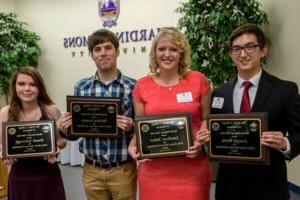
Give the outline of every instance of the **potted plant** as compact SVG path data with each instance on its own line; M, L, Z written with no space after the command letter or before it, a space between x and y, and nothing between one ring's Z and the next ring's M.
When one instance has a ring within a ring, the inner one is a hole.
M229 47L227 42L231 33L236 27L249 23L261 26L262 25L268 24L267 15L261 8L261 4L255 0L225 0L221 1L211 0L189 0L179 5L181 6L175 10L182 15L178 23L180 29L182 29L190 43L191 47L191 69L202 71L213 83L215 87L232 78L236 74L235 69L232 65L231 59L228 54L229 50Z
M16 14L12 13L0 13L0 94L5 95L6 97L6 104L8 98L9 82L11 74L19 68L25 66L31 66L36 67L38 63L38 57L41 52L38 42L39 42L40 38L37 34L26 29L25 27L27 24L23 22L18 21Z

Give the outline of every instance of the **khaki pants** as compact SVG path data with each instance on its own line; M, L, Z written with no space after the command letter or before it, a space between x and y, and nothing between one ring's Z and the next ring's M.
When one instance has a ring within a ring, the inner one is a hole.
M129 163L119 166L106 169L98 167L85 163L84 167L83 176L83 183L85 192L88 200L136 200L136 186L137 182L136 177L136 165L133 163Z

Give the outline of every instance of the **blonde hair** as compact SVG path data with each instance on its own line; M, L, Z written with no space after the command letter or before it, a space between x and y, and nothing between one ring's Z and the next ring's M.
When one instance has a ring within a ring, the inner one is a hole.
M190 62L190 47L189 43L183 33L180 32L177 28L173 27L163 27L153 41L150 54L150 66L149 64L150 71L150 75L156 76L156 78L159 74L159 66L157 62L156 51L159 39L165 38L175 44L179 51L181 55L179 62L179 65L178 72L181 77L183 77L186 75L189 68Z

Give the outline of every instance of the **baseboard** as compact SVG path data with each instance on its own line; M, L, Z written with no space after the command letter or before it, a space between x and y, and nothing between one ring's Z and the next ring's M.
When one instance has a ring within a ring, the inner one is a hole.
M289 189L293 192L299 195L300 195L300 186L294 184L290 182L288 183L289 185Z

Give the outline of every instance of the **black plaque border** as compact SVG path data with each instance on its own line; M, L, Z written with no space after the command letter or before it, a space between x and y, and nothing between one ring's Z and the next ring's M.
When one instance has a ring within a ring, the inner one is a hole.
M139 127L140 123L147 122L155 121L168 120L183 118L186 122L186 139L188 146L188 148L193 145L192 128L191 120L191 116L190 113L178 113L174 114L166 114L150 115L146 115L136 116L135 118L135 122L136 138L138 151L140 154L139 159L157 158L162 157L168 157L185 155L185 151L189 149L178 151L161 153L143 154L142 151L142 138L141 133Z
M56 135L55 137L56 129L54 120L42 120L40 121L16 121L2 122L2 145L3 149L2 150L2 154L3 158L16 158L35 157L39 157L43 156L54 155L56 152ZM51 139L51 151L47 152L39 153L34 153L16 154L8 154L7 135L7 128L11 127L22 126L27 126L42 125L45 124L50 125L51 131L50 129Z
M246 113L236 114L238 113L230 114L209 114L207 120L208 125L207 126L210 131L211 129L211 124L213 121L232 120L255 120L259 121L260 127L260 139L261 137L263 132L268 130L268 116L266 112L252 112L250 113ZM270 164L269 151L267 147L260 144L260 156L256 157L231 156L227 156L212 154L211 150L211 141L209 144L209 151L208 156L210 160L214 161L232 163L238 163L243 164L241 163L254 164ZM210 142L212 139L212 133L210 136Z
M117 114L121 114L122 107L121 106L122 101L121 98L116 98L112 97L106 98L108 97L101 97L81 96L67 96L67 112L68 112L72 115L71 103L82 103L86 102L97 103L101 104L102 103L116 105L117 110ZM118 138L121 136L120 131L120 130L116 125L116 131L114 134L108 133L90 133L74 132L73 130L73 126L71 126L70 129L70 136L83 137L88 137L107 138Z

